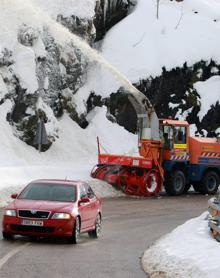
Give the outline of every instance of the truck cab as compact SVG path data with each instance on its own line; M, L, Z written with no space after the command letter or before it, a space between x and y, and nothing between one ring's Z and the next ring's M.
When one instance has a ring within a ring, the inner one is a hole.
M163 160L166 161L166 160L171 161L184 161L189 160L189 125L187 121L182 121L166 119L164 120L160 120L160 132L161 140L163 143Z
M220 144L216 138L212 138L190 137L189 132L189 125L187 121L181 121L168 119L160 120L160 135L162 143L162 166L165 172L164 181L164 186L168 195L180 195L185 192L187 192L191 185L193 186L195 191L205 194L215 194L218 188L220 181Z
M160 119L160 135L162 143L162 158L162 164L165 174L164 186L167 192L171 195L179 195L183 193L186 189L188 181L188 175L187 175L189 164L189 125L187 121L181 121L169 119Z

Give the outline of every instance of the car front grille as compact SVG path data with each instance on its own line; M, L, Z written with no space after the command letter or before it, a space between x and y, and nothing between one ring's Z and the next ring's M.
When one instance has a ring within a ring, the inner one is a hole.
M53 233L55 229L55 227L48 227L36 226L20 225L12 224L11 227L12 230L19 232L30 232L47 233Z
M43 219L48 219L50 212L48 211L31 210L30 210L19 210L18 213L19 217L26 218Z

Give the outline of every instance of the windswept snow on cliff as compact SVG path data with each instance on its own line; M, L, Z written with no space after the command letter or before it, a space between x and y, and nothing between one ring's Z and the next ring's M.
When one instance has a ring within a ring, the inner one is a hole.
M184 278L188 277L199 278L214 278L219 276L220 269L219 262L219 244L211 235L208 226L207 211L197 218L192 219L177 228L169 234L158 241L145 252L142 261L145 271L154 277L167 277Z

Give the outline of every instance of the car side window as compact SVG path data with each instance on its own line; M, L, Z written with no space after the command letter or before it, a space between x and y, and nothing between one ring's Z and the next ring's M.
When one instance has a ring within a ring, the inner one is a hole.
M89 199L95 198L94 197L94 193L91 187L88 185L87 188L87 195Z
M81 187L80 185L80 199L87 196L86 190L83 184Z

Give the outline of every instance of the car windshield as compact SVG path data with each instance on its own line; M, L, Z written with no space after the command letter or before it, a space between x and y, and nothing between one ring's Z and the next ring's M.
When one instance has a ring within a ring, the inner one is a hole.
M19 199L40 200L54 201L67 202L74 202L76 199L76 186L72 185L59 184L51 183L31 183L22 191L18 198Z

